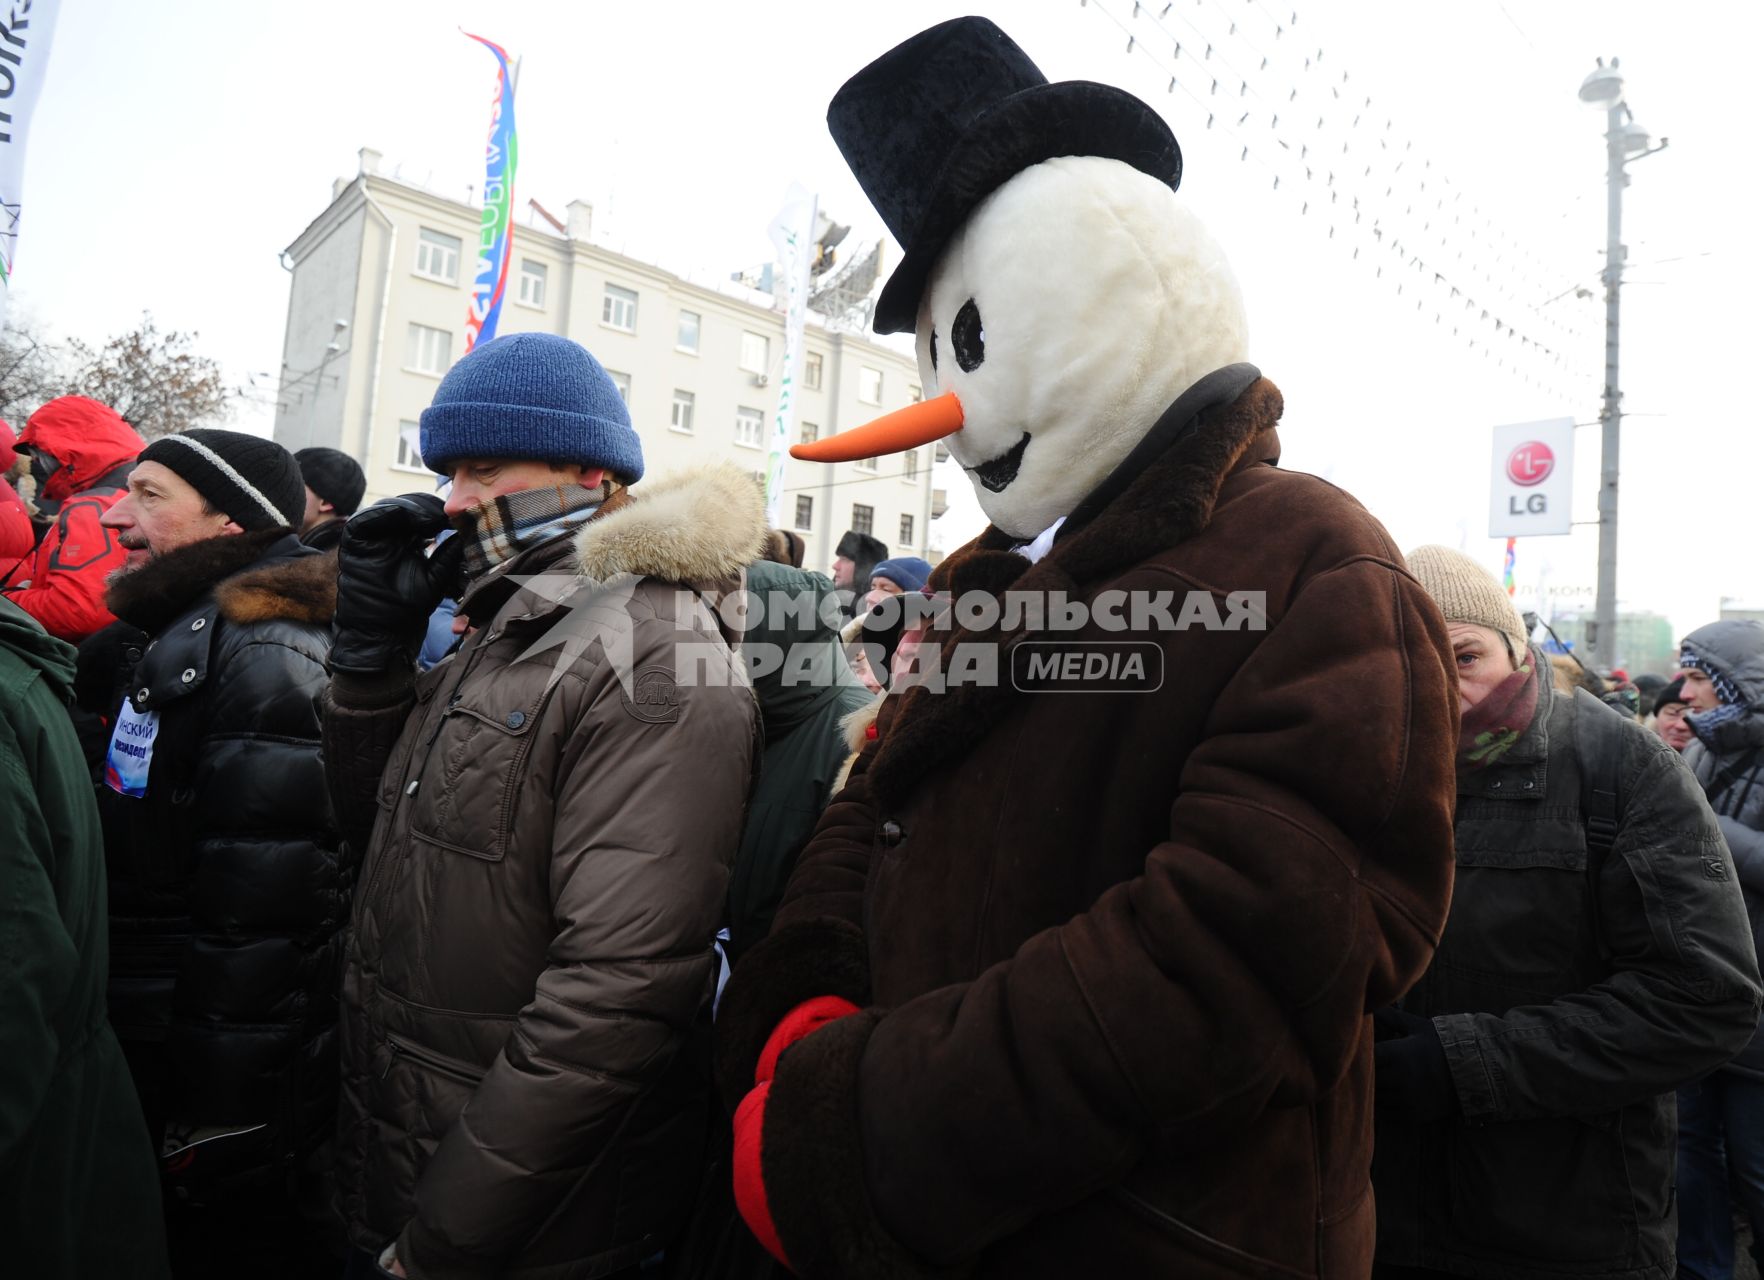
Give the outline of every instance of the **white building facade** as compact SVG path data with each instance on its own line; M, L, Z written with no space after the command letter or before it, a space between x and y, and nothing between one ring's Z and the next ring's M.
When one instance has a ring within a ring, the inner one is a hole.
M335 183L332 202L283 253L292 279L273 438L293 451L313 444L339 448L363 463L368 499L434 487L416 449L416 425L447 368L463 354L467 309L476 260L479 209L379 174L378 153L363 149L359 174ZM643 444L647 476L660 477L711 458L732 459L762 482L784 351L784 313L769 296L737 285L697 283L589 242L590 208L576 201L561 223L516 226L498 334L543 330L574 339L593 353L620 386ZM926 555L943 496L932 488L933 445L908 454L837 465L787 460L779 524L806 539L805 567L828 571L839 537L849 528L874 534L896 555ZM855 426L921 397L918 369L910 356L851 334L831 332L810 313L794 435L803 440Z

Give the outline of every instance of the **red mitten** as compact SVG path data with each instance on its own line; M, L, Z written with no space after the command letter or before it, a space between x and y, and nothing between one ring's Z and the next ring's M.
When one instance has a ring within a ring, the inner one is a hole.
M792 1265L785 1254L770 1213L762 1166L762 1133L765 1107L771 1083L767 1080L751 1091L738 1106L734 1121L732 1168L735 1200L739 1212L753 1234L772 1256L789 1269Z
M781 1019L763 1046L755 1072L755 1085L768 1083L774 1076L778 1059L787 1048L834 1020L861 1011L851 1001L835 996L823 996L809 999L795 1007ZM743 1103L743 1107L753 1100L751 1093Z

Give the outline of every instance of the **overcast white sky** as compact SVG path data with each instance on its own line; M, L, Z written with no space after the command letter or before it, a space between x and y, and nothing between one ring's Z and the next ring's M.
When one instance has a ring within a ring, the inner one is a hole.
M151 310L163 326L194 330L236 378L279 368L288 284L276 255L327 203L333 177L354 173L356 148L373 145L406 177L462 197L480 182L494 60L457 32L463 24L520 55L518 204L588 198L613 244L674 267L732 270L770 257L765 228L791 180L821 192L822 208L854 226L853 243L883 232L823 127L826 101L853 70L918 29L967 10L993 16L1054 79L1100 79L1132 90L1167 114L1186 153L1182 191L1225 243L1248 297L1254 359L1286 394L1285 464L1326 476L1363 500L1406 548L1433 540L1462 546L1498 570L1503 544L1486 537L1490 427L1563 415L1594 421L1601 383L1603 300L1554 296L1578 283L1597 292L1606 229L1602 117L1575 100L1596 55L1621 55L1637 120L1672 146L1637 165L1624 209L1631 264L1624 296L1622 606L1666 611L1681 633L1714 616L1722 595L1764 603L1755 506L1764 448L1747 369L1760 351L1758 207L1737 176L1756 154L1755 71L1764 7L1741 0L1668 8L1639 0L1183 0L1134 6L1131 0L1025 0L1008 4L786 0L471 4L453 0L313 0L263 4L65 0L31 139L13 307L60 337L104 338ZM1597 531L1589 524L1568 537L1519 542L1520 603L1537 584L1592 593ZM1576 520L1595 519L1599 429L1578 430ZM1570 359L1561 369L1492 329L1497 317ZM1430 264L1417 272L1370 234L1374 221ZM947 519L946 547L979 526L971 498ZM267 400L237 425L268 430Z

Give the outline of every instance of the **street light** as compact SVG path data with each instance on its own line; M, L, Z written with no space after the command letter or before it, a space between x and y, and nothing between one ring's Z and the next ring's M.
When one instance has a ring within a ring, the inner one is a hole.
M1621 196L1629 180L1625 163L1665 149L1668 139L1650 149L1648 131L1636 122L1625 100L1625 83L1615 56L1608 65L1600 58L1596 69L1585 77L1578 92L1581 102L1606 111L1608 176L1608 228L1605 270L1602 277L1606 292L1605 376L1601 412L1601 480L1598 503L1599 519L1598 581L1594 624L1586 639L1595 664L1609 669L1617 664L1616 573L1619 457L1620 438L1619 335L1621 275L1626 252L1621 242Z

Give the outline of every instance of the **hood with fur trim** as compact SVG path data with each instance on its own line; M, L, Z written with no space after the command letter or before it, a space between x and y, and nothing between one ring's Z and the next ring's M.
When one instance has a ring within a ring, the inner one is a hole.
M734 464L718 462L694 468L626 492L624 501L611 501L575 535L576 563L581 574L602 581L623 575L647 576L694 586L725 586L762 553L767 531L762 494L750 476Z

